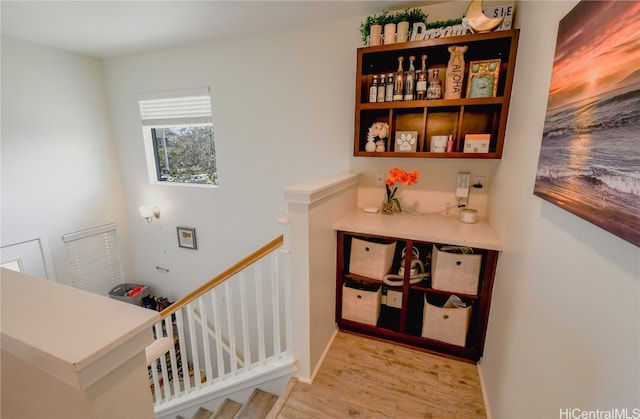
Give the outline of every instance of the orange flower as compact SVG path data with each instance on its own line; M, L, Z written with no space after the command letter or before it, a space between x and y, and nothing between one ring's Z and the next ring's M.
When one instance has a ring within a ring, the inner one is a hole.
M412 185L418 180L419 176L416 171L409 173L403 170L397 168L393 168L390 170L389 177L385 181L386 190L387 194L387 202L398 201L395 197L397 190L396 182L401 184Z
M385 184L391 187L397 182L403 184L410 185L415 184L419 176L417 172L407 173L406 171L396 168L390 169L390 176L386 179Z

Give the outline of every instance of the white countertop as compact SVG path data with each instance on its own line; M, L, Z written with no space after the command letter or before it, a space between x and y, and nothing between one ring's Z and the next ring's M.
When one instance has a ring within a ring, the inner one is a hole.
M384 215L380 213L367 213L361 208L357 208L338 220L334 225L335 230L348 232L392 237L444 244L473 247L491 250L502 250L502 243L486 221L479 219L476 223L470 224L461 222L457 215L446 216L433 214L425 215L415 215L405 212L388 215Z

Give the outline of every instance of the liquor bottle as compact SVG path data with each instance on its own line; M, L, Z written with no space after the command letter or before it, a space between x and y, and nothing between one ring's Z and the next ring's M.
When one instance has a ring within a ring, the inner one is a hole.
M427 55L422 55L421 59L422 61L421 70L416 71L416 100L426 100L427 82L428 74L426 66Z
M375 75L373 77L373 81L369 91L369 102L372 103L377 101L377 93L378 81L378 77L379 76Z
M386 86L385 81L385 74L381 74L379 78L379 83L377 87L377 102L384 102L385 100L385 90Z
M439 76L439 72L436 68L433 72L432 78L429 83L427 90L427 99L431 100L436 99L440 99L442 96L442 89L441 82L438 77Z
M404 80L403 61L404 57L398 57L398 69L395 75L394 90L393 101L402 101L404 97L403 95L404 85Z
M393 100L394 86L394 80L393 73L388 73L387 76L386 84L385 89L385 102L392 102Z
M415 56L410 56L409 59L410 63L409 68L405 75L405 83L404 100L409 101L414 100L415 84L415 69L414 64Z

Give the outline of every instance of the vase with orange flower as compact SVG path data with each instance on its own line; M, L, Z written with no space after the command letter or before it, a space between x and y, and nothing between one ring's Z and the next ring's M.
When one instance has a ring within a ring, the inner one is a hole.
M409 173L403 170L396 168L390 169L390 175L385 181L386 197L381 206L381 214L392 214L396 212L401 212L402 210L400 203L396 195L398 191L398 184L413 185L417 180L419 176L416 171Z

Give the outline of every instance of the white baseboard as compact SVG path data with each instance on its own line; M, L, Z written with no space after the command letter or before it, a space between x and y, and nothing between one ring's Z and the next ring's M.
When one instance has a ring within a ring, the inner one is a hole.
M333 342L339 331L337 327L325 348L314 370L309 378L303 377L297 377L300 382L307 384L312 384L312 383L316 376L323 363L326 356L331 347Z
M482 366L482 359L480 359L477 364L476 363L479 378L485 411L487 419L492 419L492 416L488 398L487 397L486 385L485 384Z

